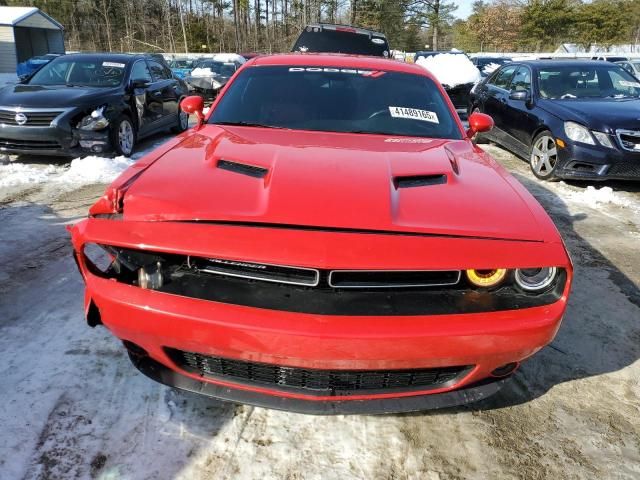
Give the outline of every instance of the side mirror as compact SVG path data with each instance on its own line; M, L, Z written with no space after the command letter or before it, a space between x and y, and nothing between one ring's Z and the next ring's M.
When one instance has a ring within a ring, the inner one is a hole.
M204 107L204 101L202 97L198 96L188 96L182 100L180 106L181 110L189 115L195 114L197 116L199 124L202 124L204 120L204 115L203 111Z
M515 90L510 92L509 99L512 100L521 101L525 101L525 102L529 100L529 92L526 90Z
M134 89L144 89L149 87L150 83L147 79L136 79L132 80L131 84Z
M29 79L31 75L29 74L23 74L18 76L18 83L23 84L25 84Z
M468 119L469 127L467 134L468 138L472 138L476 133L480 133L489 131L494 127L494 122L492 118L488 115L481 113L476 112L471 114Z

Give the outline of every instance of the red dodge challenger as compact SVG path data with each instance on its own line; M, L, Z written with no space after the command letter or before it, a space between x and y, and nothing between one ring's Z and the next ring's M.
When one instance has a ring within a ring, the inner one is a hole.
M489 130L494 122L484 114L472 114L466 132L441 86L421 67L388 60L340 55L292 54L253 58L234 75L204 119L200 98L185 98L182 109L199 117L197 125L144 157L122 174L72 230L75 257L86 284L86 314L89 325L103 324L123 342L135 367L159 382L221 399L307 413L377 413L430 409L477 401L495 393L522 362L553 340L566 307L572 276L572 265L557 229L540 205L512 176L470 140L476 132Z

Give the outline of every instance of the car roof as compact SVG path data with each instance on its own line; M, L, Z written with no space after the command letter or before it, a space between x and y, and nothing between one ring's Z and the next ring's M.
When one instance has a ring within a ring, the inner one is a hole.
M512 60L508 65L511 66L518 64L528 65L532 67L543 67L572 66L585 67L601 65L609 65L613 63L600 60L530 60L518 60L517 58Z
M390 71L427 76L433 80L435 80L433 76L425 69L417 64L406 63L380 57L334 53L313 53L291 52L293 53L271 55L267 56L257 57L247 62L246 66L290 66L295 67L299 66L312 67L329 67L351 69L360 69Z
M354 30L358 33L362 34L366 33L387 39L385 34L380 32L363 28L350 25L343 24L321 23L309 23L303 31L304 32L308 27L312 27L320 28L327 27L331 29L350 29Z
M74 60L74 59L91 58L95 58L102 59L107 61L122 62L126 63L131 61L135 59L150 58L146 55L142 54L111 53L104 52L96 52L92 53L78 53L68 54L64 55L64 58Z

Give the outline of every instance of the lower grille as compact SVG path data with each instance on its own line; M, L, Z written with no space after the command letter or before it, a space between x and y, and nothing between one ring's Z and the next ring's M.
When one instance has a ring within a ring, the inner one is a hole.
M612 164L608 171L607 170L607 175L614 176L622 176L627 177L640 178L640 161L632 163L618 163Z
M57 142L53 141L45 141L23 140L6 139L0 138L0 150L31 150L35 151L42 150L56 150L61 149L61 145Z
M449 386L470 371L471 367L466 366L403 370L321 370L290 367L228 359L220 357L209 356L173 349L166 349L167 353L177 366L188 372L211 378L227 380L245 384L268 387L280 390L318 395L333 396L396 392L418 390L427 390Z

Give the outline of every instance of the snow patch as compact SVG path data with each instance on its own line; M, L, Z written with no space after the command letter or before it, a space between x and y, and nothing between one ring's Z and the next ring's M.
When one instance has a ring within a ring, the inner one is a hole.
M7 188L21 185L36 184L45 182L52 176L60 172L60 168L53 165L37 165L10 162L8 163L0 163L0 188Z
M113 158L100 157L96 156L90 156L83 158L77 158L72 161L69 169L61 175L55 179L56 182L75 185L82 184L105 183L110 183L125 170L134 163L133 159L121 156Z
M213 56L213 60L223 62L229 63L236 62L242 64L246 63L247 60L239 54L231 53L221 53Z
M444 54L419 58L416 63L433 74L441 84L451 87L458 85L478 82L481 77L480 72L473 64L466 55L458 54Z
M490 74L499 68L501 65L497 63L489 63L483 67L482 71L485 75L489 75Z
M603 205L615 205L627 208L634 208L635 206L631 200L625 198L620 194L615 192L611 187L605 186L598 189L593 186L588 186L585 190L577 192L573 191L568 195L572 200L580 202L594 208Z
M191 71L190 75L193 77L208 77L214 75L214 74L211 69L211 68L206 67L208 68L196 68Z

